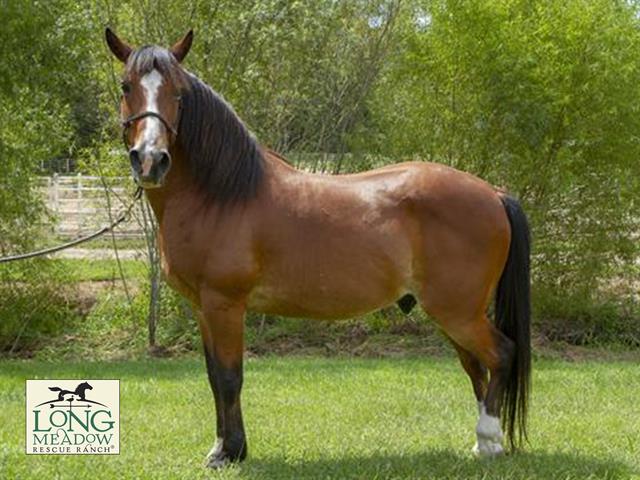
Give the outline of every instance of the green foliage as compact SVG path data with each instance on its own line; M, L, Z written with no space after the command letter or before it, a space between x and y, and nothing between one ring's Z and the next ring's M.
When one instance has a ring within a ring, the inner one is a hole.
M31 356L35 351L45 346L54 338L61 338L77 325L79 316L71 297L75 294L73 286L63 284L64 270L60 265L52 265L45 261L29 261L20 265L4 265L0 273L0 356L9 355Z
M640 122L640 31L636 6L629 2L573 0L562 2L539 2L488 0L452 1L416 1L403 17L399 54L390 61L370 101L370 118L358 137L357 147L366 150L376 149L391 156L427 158L475 173L496 185L503 186L521 198L531 219L535 251L533 266L536 286L562 297L597 298L600 288L615 279L634 280L626 275L639 253L636 235L640 226L636 212L639 188Z
M622 302L614 297L583 297L560 295L554 291L547 291L539 287L534 298L534 302L538 315L536 323L536 334L556 344L561 343L593 347L603 346L629 348L640 348L640 330L637 323L637 306L630 302Z
M40 194L31 180L43 161L70 153L74 133L90 129L92 124L88 113L91 96L86 96L88 81L74 81L91 53L82 48L80 34L85 27L81 20L81 9L72 1L28 2L10 0L0 2L2 24L0 38L0 256L33 248L44 233L47 219ZM45 261L28 261L0 267L0 350L12 352L44 343L54 332L59 333L75 319L67 300L69 292L59 280L60 272Z
M640 189L640 22L638 2L618 0L570 0L559 2L531 2L523 0L384 0L337 2L331 0L178 2L163 0L80 2L65 0L34 2L8 0L0 3L4 27L0 31L0 253L16 252L42 243L48 220L31 180L42 161L72 155L87 174L128 175L128 163L122 154L117 113L119 65L104 45L103 30L107 24L133 45L157 43L168 47L192 27L197 36L185 66L221 92L266 145L272 146L305 167L336 172L358 171L411 158L442 162L473 173L520 196L531 219L534 241L534 274L537 317L546 323L568 318L582 331L612 332L630 328L638 314L635 262L639 253L637 208ZM181 313L180 304L163 288L163 305L170 320ZM24 266L33 285L44 285L45 270ZM0 266L0 284L7 285L14 273ZM180 338L180 322L174 326L173 339Z
M241 2L226 0L216 2L147 0L139 2L122 2L95 7L96 15L112 26L125 39L134 45L155 43L167 46L172 44L191 28L195 29L195 41L185 66L224 95L263 142L284 153L294 150L343 153L347 150L346 137L364 114L364 100L371 90L386 54L398 11L395 1L380 0L369 2L335 2L330 0L285 2L278 0L255 2ZM114 73L120 68L116 59L111 59L99 75L104 83L99 97L107 101L102 106L113 113L117 84ZM95 48L105 49L100 32ZM379 18L376 29L369 26L372 18Z

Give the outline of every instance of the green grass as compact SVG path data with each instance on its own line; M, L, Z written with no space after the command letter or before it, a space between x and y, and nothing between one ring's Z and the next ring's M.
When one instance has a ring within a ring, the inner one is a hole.
M64 268L65 274L64 280L68 282L97 281L120 279L120 272L116 261L107 259L56 259L52 261L57 263L60 267ZM143 262L135 260L121 260L121 264L125 278L130 279L144 279L147 274L147 265Z
M52 272L52 275L57 275L58 280L65 283L70 283L107 280L120 279L120 274L117 262L109 259L52 259L47 261ZM133 260L120 260L125 278L130 279L144 279L147 275L148 267L144 262ZM30 273L18 269L5 271L5 280L11 280L24 281L30 278L24 276Z
M249 460L219 473L202 468L203 459L213 441L214 415L213 404L202 361L194 358L104 363L50 363L31 361L0 361L0 478L51 478L240 478L337 478L433 478L576 479L631 478L640 474L640 412L637 401L640 390L640 366L630 362L594 362L574 363L544 360L536 361L530 427L530 446L522 453L491 461L477 461L468 453L474 441L476 406L466 377L454 359L359 360L284 357L247 360L243 404L249 443ZM24 451L24 380L28 378L121 378L121 454L117 456L25 456Z

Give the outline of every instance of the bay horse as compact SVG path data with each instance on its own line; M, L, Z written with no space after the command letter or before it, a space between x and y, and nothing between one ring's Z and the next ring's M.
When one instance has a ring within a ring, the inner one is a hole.
M133 178L144 190L158 222L162 269L169 284L194 304L202 337L209 380L216 407L216 441L206 460L212 469L247 457L247 445L241 410L240 394L243 382L243 341L244 315L247 310L285 316L335 320L364 314L397 302L407 312L417 301L453 344L474 391L479 410L474 452L482 457L503 454L503 427L512 450L526 439L526 421L530 376L530 316L529 231L526 216L517 200L476 177L442 165L423 162L400 163L357 174L339 175L313 174L297 170L276 153L260 144L221 96L181 65L192 44L192 30L168 50L154 45L133 49L107 28L106 41L112 53L124 64L120 110ZM488 310L495 296L495 322L489 321Z

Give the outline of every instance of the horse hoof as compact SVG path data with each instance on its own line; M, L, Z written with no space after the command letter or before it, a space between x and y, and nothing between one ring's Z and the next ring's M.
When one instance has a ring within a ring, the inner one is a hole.
M216 442L212 448L207 455L205 462L205 466L208 468L217 469L223 468L230 463L229 457L224 453L223 448L223 443L222 439L218 438Z
M229 465L231 462L229 458L221 455L222 456L216 456L208 457L205 464L206 468L217 469L221 469Z
M478 441L475 445L472 450L473 455L479 458L493 458L498 457L504 455L504 448L500 443L485 439Z
M206 467L214 469L221 469L232 463L239 463L245 459L247 450L246 443L242 442L240 448L228 450L224 447L222 439L218 439L213 447L207 455L205 463Z

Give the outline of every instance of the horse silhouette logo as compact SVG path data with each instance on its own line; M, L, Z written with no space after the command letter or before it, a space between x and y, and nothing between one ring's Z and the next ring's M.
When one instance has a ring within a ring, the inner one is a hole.
M86 398L86 390L93 390L93 387L86 381L79 384L74 391L69 390L58 387L59 386L48 387L48 390L54 392L58 392L57 398L36 405L36 407L48 404L52 408L63 406L67 408L73 408L73 406L82 407L91 407L91 404L105 406L104 404ZM76 405L72 405L73 401L82 402ZM68 405L64 404L68 401Z
M94 388L87 382L82 382L76 387L75 391L71 391L62 389L58 387L49 387L48 389L51 391L59 391L58 397L58 401L64 401L64 396L68 394L77 395L79 400L85 400L85 394L86 390L91 390Z

